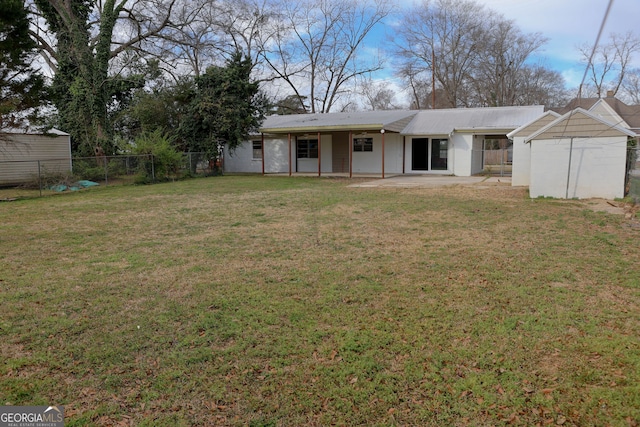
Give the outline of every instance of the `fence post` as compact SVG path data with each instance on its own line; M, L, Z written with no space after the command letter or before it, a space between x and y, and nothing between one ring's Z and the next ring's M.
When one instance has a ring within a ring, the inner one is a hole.
M155 182L155 171L154 160L154 156L155 155L151 154L152 173L152 181Z
M41 198L42 196L42 187L41 168L41 164L40 160L37 161L38 165L38 172L39 190L39 194Z

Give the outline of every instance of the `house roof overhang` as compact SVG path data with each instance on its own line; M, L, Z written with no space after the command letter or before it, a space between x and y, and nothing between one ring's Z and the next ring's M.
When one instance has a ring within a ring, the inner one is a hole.
M260 132L268 134L301 134L321 132L359 131L374 131L378 132L382 129L386 129L383 123L375 123L377 124L357 125L344 125L322 126L302 126L280 127L276 127L272 128L268 127L264 127L260 128Z
M401 132L417 113L417 111L401 111L377 111L346 113L309 114L283 116L273 116L267 117L263 125L259 130L263 133L274 134L300 134L321 132L372 131L378 132L383 129L387 132Z
M495 128L485 127L476 127L472 128L457 128L453 129L451 133L462 133L483 134L500 135L504 134L505 135L511 131L514 127L499 127Z

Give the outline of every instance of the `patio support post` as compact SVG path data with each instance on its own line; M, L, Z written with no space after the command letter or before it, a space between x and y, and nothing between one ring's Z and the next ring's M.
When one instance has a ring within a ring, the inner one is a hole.
M261 161L262 173L263 177L265 174L265 142L264 133L261 133L261 143L262 157Z
M382 179L386 178L385 177L385 131L386 130L382 129L380 131L382 138Z
M321 135L319 131L317 134L318 154L318 175L320 178L321 174Z
M288 133L288 160L289 172L289 176L292 176L292 163L291 159L292 153L292 142L291 133Z
M349 133L349 141L348 145L349 153L349 178L352 178L353 168L352 169L353 157L353 134L351 130Z

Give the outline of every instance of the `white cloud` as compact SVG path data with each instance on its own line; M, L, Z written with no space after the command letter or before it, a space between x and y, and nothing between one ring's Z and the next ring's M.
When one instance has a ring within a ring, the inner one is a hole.
M592 46L595 42L609 4L609 0L474 0L477 2L513 21L525 33L540 33L549 40L534 60L560 72L565 78L569 88L578 87L584 71L578 46ZM611 33L622 34L631 31L640 37L637 20L640 15L640 0L614 0L602 34L601 42L606 43ZM422 2L413 0L401 0L400 5L404 8L412 7ZM640 54L633 59L632 67L640 67Z

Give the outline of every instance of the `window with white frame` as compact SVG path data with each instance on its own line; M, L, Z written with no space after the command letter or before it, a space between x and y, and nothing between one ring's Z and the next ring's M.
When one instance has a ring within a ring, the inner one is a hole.
M255 159L262 159L263 152L262 141L260 140L256 140L252 141L252 151L253 153L252 158Z

